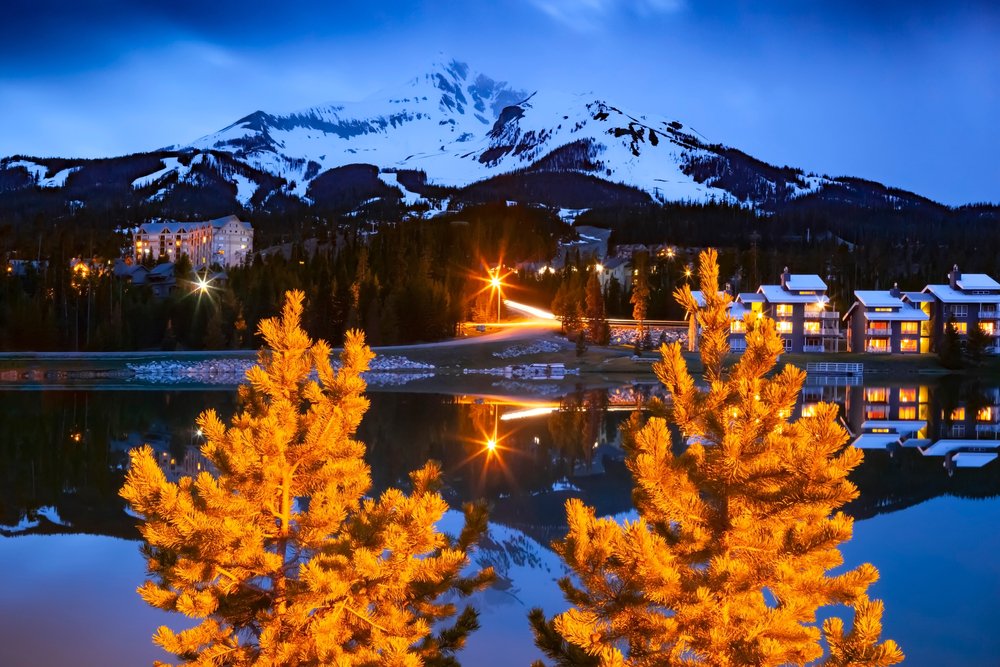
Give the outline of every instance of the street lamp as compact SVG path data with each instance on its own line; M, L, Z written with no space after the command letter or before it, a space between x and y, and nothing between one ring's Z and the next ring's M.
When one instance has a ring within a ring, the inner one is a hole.
M499 325L501 318L502 287L503 285L500 275L500 266L497 266L495 270L490 270L490 282L491 288L497 293L497 322Z

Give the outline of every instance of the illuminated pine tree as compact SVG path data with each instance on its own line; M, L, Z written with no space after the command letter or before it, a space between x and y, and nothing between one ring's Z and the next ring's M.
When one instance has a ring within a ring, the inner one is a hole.
M861 462L862 452L850 446L834 405L818 404L813 414L789 422L805 373L790 365L768 378L783 347L772 319L747 320L747 348L741 359L728 371L723 368L729 330L728 295L719 291L716 252L702 252L699 273L705 304L699 309L687 285L675 295L696 316L704 334L700 346L707 389L697 388L677 344L661 347L662 361L654 366L672 401L665 417L652 417L642 426L637 414L626 431L627 464L635 480L633 499L640 518L623 524L598 517L578 499L567 502L568 536L554 546L576 576L559 582L572 608L548 621L538 609L531 616L538 646L559 665L656 666L664 665L892 665L902 660L902 653L891 639L880 643L882 604L866 598L866 590L878 577L870 563L836 575L829 572L843 564L838 546L852 537L852 520L837 510L858 494L846 476ZM817 609L837 604L853 607L853 629L847 633L837 617L818 625ZM681 441L674 443L669 424L679 432ZM821 635L830 647L825 657Z
M328 344L311 341L300 327L303 293L289 292L281 317L263 321L259 329L267 345L239 391L242 409L227 428L211 409L197 419L207 441L201 450L216 470L170 483L165 478L148 446L134 451L122 496L145 520L140 527L151 577L138 591L150 605L201 620L195 627L179 632L161 626L153 641L188 665L455 665L454 655L478 624L475 611L467 606L455 619L456 605L440 600L446 594L466 595L486 585L493 573L487 569L469 578L461 576L470 549L487 524L482 506L465 506L466 526L456 539L438 532L435 526L448 507L438 492L440 470L433 462L412 474L412 494L390 488L377 498L369 497L370 471L364 461L365 445L353 436L368 406L362 374L373 356L359 332L348 332L338 372L332 369Z

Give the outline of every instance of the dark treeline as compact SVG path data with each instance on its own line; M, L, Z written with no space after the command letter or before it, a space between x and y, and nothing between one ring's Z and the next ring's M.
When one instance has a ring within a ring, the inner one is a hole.
M436 340L453 334L458 323L470 317L478 294L485 285L486 269L507 258L543 259L554 252L556 235L564 229L558 219L544 210L500 205L477 206L457 214L428 221L341 226L337 233L321 236L315 252L306 253L302 242L291 243L289 250L256 257L249 265L228 270L228 280L215 283L206 295L197 290L190 264L182 260L176 266L177 285L168 298L156 299L149 287L127 285L107 271L74 272L69 268L72 257L112 259L131 243L126 235L92 225L54 229L34 248L25 243L5 243L9 256L43 260L40 269L29 267L23 276L9 271L0 275L0 350L231 349L260 346L255 334L259 320L276 315L286 290L301 289L307 294L308 332L337 344L347 328L364 328L372 345ZM301 223L302 234L317 232L314 220Z

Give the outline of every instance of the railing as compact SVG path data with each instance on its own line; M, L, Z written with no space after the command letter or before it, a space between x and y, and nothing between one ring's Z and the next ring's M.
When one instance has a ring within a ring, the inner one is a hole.
M804 317L808 319L825 319L840 320L840 315L837 311L817 310L805 310Z
M803 352L809 353L810 352L824 352L824 345L803 345Z
M887 347L883 347L865 346L865 353L878 354L888 354L892 351Z
M833 362L808 362L806 368L807 374L828 375L858 375L863 373L863 363Z
M891 329L885 328L873 328L869 327L865 329L865 334L872 336L880 336L887 337L891 336Z
M820 332L820 335L827 336L840 336L840 331L839 327L823 327Z
M1000 311L994 310L979 310L978 316L980 320L987 319L996 319L1000 318Z

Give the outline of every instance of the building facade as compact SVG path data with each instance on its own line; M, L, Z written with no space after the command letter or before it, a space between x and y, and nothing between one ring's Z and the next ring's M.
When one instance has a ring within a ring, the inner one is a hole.
M917 303L905 300L897 285L887 291L869 290L856 290L854 303L845 315L847 346L848 352L920 354L930 352L931 343L930 315Z
M930 320L931 349L936 351L944 335L946 325L952 320L961 340L966 340L970 329L978 326L991 340L986 352L993 354L1000 353L1000 284L987 274L962 274L956 264L948 275L949 284L928 284L919 296L906 294L906 298L917 303L925 304Z
M767 316L775 320L776 326L786 352L815 353L838 352L841 337L839 313L828 308L830 301L826 293L828 285L816 274L791 274L786 266L778 285L761 285L755 293L740 293L729 306L730 328L729 344L732 351L741 353L746 347L746 318ZM698 349L698 340L701 334L696 317L689 313L688 349L692 351ZM693 292L699 306L703 306L704 301L700 292Z
M195 268L217 264L226 267L236 266L244 263L253 251L253 228L249 223L240 221L235 215L207 221L193 222L153 222L141 224L134 235L134 251L137 262L147 258L157 259L162 256L173 262L186 254Z
M824 353L838 351L841 337L839 313L829 309L830 300L826 293L828 285L816 274L793 274L785 267L778 285L760 285L756 294L763 298L761 307L764 313L776 321L776 328L781 337L786 352Z

